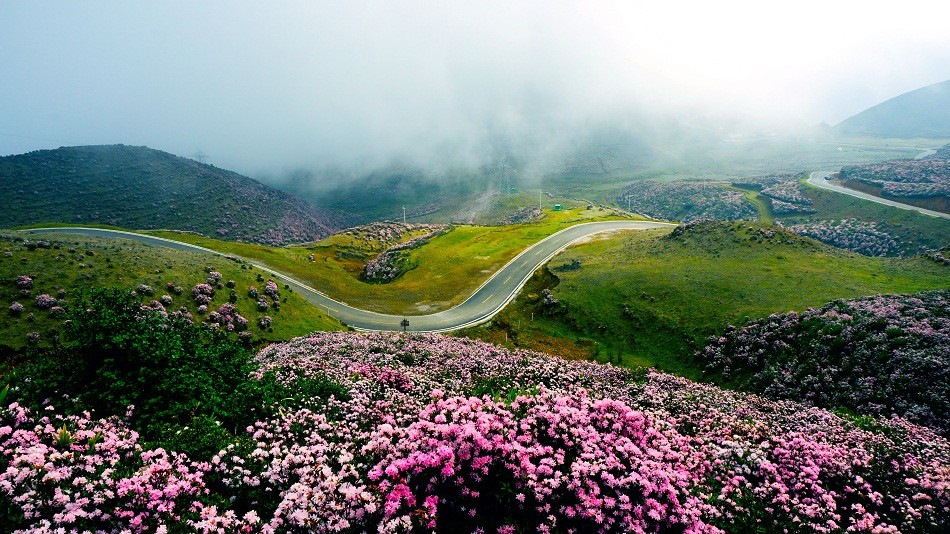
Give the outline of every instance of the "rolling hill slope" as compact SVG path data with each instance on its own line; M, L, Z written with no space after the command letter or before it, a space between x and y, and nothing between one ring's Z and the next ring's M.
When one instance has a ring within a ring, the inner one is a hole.
M0 212L0 227L52 222L103 224L139 229L172 229L192 231L225 239L280 245L296 242L310 242L329 235L344 225L339 215L313 206L298 198L236 173L153 149L120 145L70 147L38 151L0 158L0 182L5 209Z
M950 80L934 84L897 96L848 118L834 127L839 134L900 138L950 138Z

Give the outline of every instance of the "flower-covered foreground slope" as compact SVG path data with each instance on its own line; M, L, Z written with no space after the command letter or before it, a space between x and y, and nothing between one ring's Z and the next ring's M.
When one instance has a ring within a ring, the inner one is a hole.
M526 351L510 351L478 341L431 335L333 333L316 335L269 347L258 354L259 376L275 376L291 392L272 415L247 427L245 436L204 463L173 456L147 456L131 445L128 470L138 473L156 458L177 467L180 490L164 509L148 512L142 502L116 495L96 500L94 486L81 504L96 519L117 510L142 511L144 524L71 523L75 500L75 478L46 476L62 462L82 466L103 449L70 445L68 458L54 436L61 421L51 413L35 413L13 406L4 411L0 439L4 473L22 473L33 489L21 489L19 484L0 485L5 510L22 509L31 527L149 530L159 523L184 531L345 532L377 531L580 532L811 532L860 531L943 532L950 527L950 444L930 431L896 418L879 420L862 428L825 410L727 391L654 372L639 374L612 366L566 361ZM119 435L120 420L94 421L87 417L74 423L77 441L85 445L96 430Z
M879 296L836 302L800 313L775 314L739 328L730 327L723 336L712 338L701 354L711 369L729 376L748 377L745 388L774 398L800 399L810 404L830 408L844 407L863 415L880 416L897 415L933 428L945 436L950 434L950 289L907 296Z

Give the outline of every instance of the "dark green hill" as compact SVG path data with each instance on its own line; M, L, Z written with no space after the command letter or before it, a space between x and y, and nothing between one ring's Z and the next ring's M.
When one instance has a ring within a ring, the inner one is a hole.
M0 211L0 227L52 222L102 224L138 229L171 229L193 231L225 239L280 245L295 242L309 242L325 237L343 226L340 215L313 206L298 198L236 173L153 149L120 145L70 147L32 152L0 158L0 180L4 209Z
M834 126L839 134L896 138L950 138L950 80L921 88L895 97L859 113Z

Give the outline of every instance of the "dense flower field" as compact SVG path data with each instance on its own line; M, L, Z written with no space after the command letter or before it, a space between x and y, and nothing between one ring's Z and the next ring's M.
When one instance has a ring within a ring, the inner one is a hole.
M813 238L827 244L869 256L886 256L897 255L902 252L901 244L897 239L878 227L878 223L861 221L856 219L843 219L839 220L824 220L787 226L787 229L798 234Z
M617 196L617 202L622 207L629 207L630 211L642 214L653 218L686 222L697 219L709 219L732 220L757 218L757 212L754 206L744 200L742 192L723 188L721 183L713 182L687 181L661 182L642 180L626 185Z
M885 195L896 197L925 197L950 196L950 159L932 158L895 160L878 163L842 167L839 177L845 181L856 181L880 187Z
M819 309L810 309L800 314L792 312L768 317L739 328L731 328L721 337L711 339L700 355L711 368L729 377L748 377L745 387L773 398L800 399L810 404L829 408L844 407L862 415L881 416L898 415L916 423L929 426L945 436L950 434L950 289L909 296L879 296L831 303Z
M805 196L803 191L803 187L797 178L786 181L777 183L761 189L761 193L769 197L773 213L780 215L809 214L817 211L812 207L812 200Z
M802 173L775 173L769 175L750 177L734 180L733 184L739 187L756 189L767 198L775 215L788 215L809 214L817 212L812 206L812 200L806 196L801 181Z
M525 351L509 351L483 342L432 335L326 333L267 347L258 354L259 377L271 376L291 388L312 392L315 383L331 394L312 396L290 394L273 415L248 426L242 438L203 463L172 452L148 449L120 417L64 416L52 405L35 412L14 404L3 409L0 424L0 510L19 510L34 530L261 532L456 531L493 532L835 532L945 532L950 526L950 444L930 431L894 417L859 425L825 410L728 391L655 372L637 373L611 366L567 361Z

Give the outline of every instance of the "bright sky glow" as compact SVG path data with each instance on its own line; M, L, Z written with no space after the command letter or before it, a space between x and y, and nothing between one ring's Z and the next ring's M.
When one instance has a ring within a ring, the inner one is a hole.
M304 164L341 164L418 153L479 154L493 136L530 141L553 131L565 131L630 110L695 111L778 122L835 123L885 99L950 77L950 6L936 1L905 1L898 4L848 1L746 2L562 2L490 2L254 2L0 2L0 155L70 144L119 143L142 144L182 154L206 151L214 163L245 172Z

